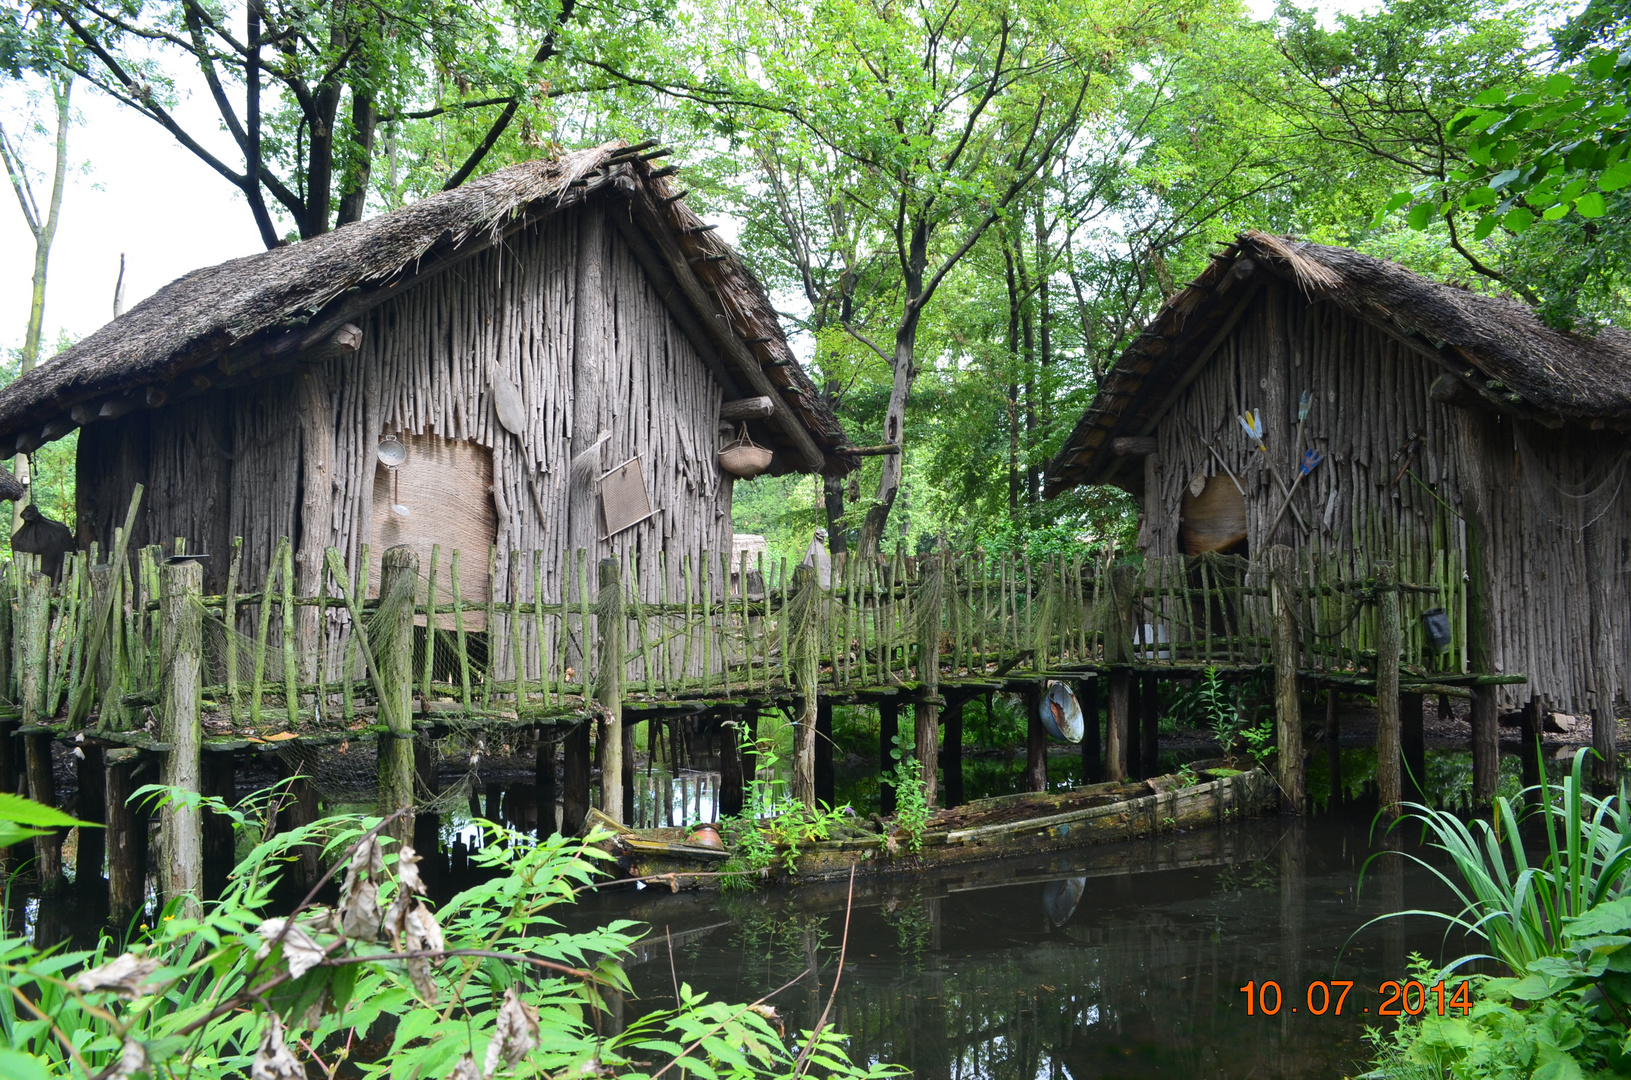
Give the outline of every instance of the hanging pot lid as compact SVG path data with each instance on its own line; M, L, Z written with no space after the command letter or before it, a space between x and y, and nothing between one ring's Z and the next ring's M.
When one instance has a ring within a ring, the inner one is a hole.
M399 442L394 434L387 434L377 447L377 457L381 464L388 468L396 468L403 464L407 457L407 448Z

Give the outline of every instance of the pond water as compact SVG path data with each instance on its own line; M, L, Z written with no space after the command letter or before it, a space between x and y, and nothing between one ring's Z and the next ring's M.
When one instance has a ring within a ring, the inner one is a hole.
M821 1017L850 1036L855 1057L902 1064L928 1080L1085 1080L1089 1077L1343 1077L1365 1072L1369 1058L1365 1029L1383 1025L1381 984L1407 978L1411 952L1442 962L1475 950L1429 918L1375 919L1391 911L1450 908L1452 897L1431 871L1399 855L1424 853L1408 829L1390 839L1374 835L1373 752L1343 750L1335 786L1323 754L1310 760L1314 811L1303 818L1271 817L1054 856L856 881L853 897L844 883L742 893L686 893L620 887L592 893L564 917L572 926L628 917L650 925L652 933L627 967L635 995L618 1006L623 1019L672 1004L680 981L719 999L748 1002L768 995L792 1031L812 1027ZM439 899L473 883L470 852L483 841L476 815L535 830L541 817L532 784L483 784L438 817L421 816L415 844L430 856L421 868ZM701 770L673 776L637 773L639 818L663 821L709 819L717 813L717 776ZM49 905L13 894L15 926L88 945L104 916L76 890ZM1431 788L1456 803L1471 774L1464 754L1434 751L1426 762ZM969 768L968 797L1011 791L1023 762L975 759ZM873 770L863 766L839 775L838 798L869 809L875 797ZM1052 786L1079 784L1080 759L1066 755L1051 762Z
M856 1057L902 1063L923 1078L1254 1077L1342 1077L1366 1071L1365 1027L1381 1025L1379 984L1406 977L1410 951L1448 960L1466 951L1461 941L1446 941L1442 924L1419 918L1366 923L1387 911L1445 906L1450 897L1429 871L1388 853L1360 874L1379 846L1369 835L1373 809L1360 801L1304 819L1270 818L1060 856L857 883L852 900L844 884L742 894L603 893L589 900L574 919L634 918L652 925L653 935L628 971L636 996L623 1007L635 1011L672 1005L676 981L727 1000L751 1001L797 980L771 998L791 1029L809 1028L831 1004L829 1022L851 1036ZM1337 1016L1340 981L1353 982ZM1257 984L1250 1014L1242 986Z

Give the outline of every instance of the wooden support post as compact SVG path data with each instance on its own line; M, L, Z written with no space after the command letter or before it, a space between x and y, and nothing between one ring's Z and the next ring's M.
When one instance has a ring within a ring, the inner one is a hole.
M55 807L57 803L52 762L52 749L53 737L50 730L30 730L24 737L29 798L43 805ZM52 829L34 838L36 873L42 891L54 890L62 881L61 852L64 838L62 830Z
M1042 702L1042 689L1039 683L1027 684L1022 695L1027 718L1027 755L1024 786L1023 790L1030 792L1046 792L1048 783L1047 755L1048 747L1048 736L1040 717L1040 709Z
M93 742L84 742L79 747L81 755L77 760L77 795L75 817L99 826L106 826L104 748ZM101 879L106 849L106 827L80 827L78 831L76 850L76 881L81 887Z
M1159 715L1158 677L1152 673L1146 673L1142 680L1142 725L1141 776L1150 777L1159 775Z
M1419 693L1406 693L1401 695L1399 708L1401 731L1401 745L1404 774L1403 787L1409 799L1418 802L1425 802L1425 754L1424 721L1425 697Z
M1277 780L1280 787L1283 811L1301 814L1305 801L1305 780L1300 692L1298 682L1300 659L1299 630L1296 617L1297 557L1291 547L1276 545L1269 552L1272 597L1271 646L1274 669L1277 760Z
M1129 665L1133 662L1132 623L1137 598L1135 594L1137 569L1124 562L1113 569L1110 576L1111 623L1106 632L1104 650L1106 663L1110 665ZM1120 782L1127 779L1129 767L1130 712L1132 675L1125 667L1113 668L1109 677L1107 734L1106 743L1106 775L1108 780Z
M574 726L564 738L564 783L561 833L575 837L581 832L591 804L591 768L590 723L586 721Z
M382 697L379 711L387 729L379 734L377 764L377 813L384 817L405 809L411 811L395 821L386 831L400 842L410 842L413 834L414 774L412 711L414 673L412 664L414 603L418 574L418 554L406 544L390 547L381 558L379 606L370 644L374 647Z
M1520 729L1520 755L1522 771L1522 783L1525 789L1536 788L1543 783L1542 754L1543 722L1543 709L1539 698L1532 696L1523 708Z
M595 682L595 695L600 715L598 734L601 748L601 789L600 811L619 823L624 822L624 756L622 712L622 688L624 669L624 647L627 634L621 578L621 564L616 558L606 558L599 562L599 593L597 604L598 661Z
M835 803L835 782L833 730L833 704L829 698L820 697L817 702L816 717L816 737L814 771L815 796L818 803L830 807Z
M1099 690L1100 679L1094 676L1077 681L1076 690L1084 721L1084 733L1081 748L1083 763L1084 784L1103 782L1104 768L1102 746L1102 722L1100 714Z
M1499 779L1499 721L1497 705L1497 688L1490 686L1474 686L1471 690L1472 698L1469 712L1472 730L1473 774L1473 803L1477 808L1492 805Z
M1324 735L1327 754L1328 788L1329 806L1333 809L1343 804L1343 787L1341 773L1340 728L1337 691L1330 687L1326 693L1326 718Z
M279 767L288 783L274 824L279 833L290 832L319 820L321 810L316 790L309 779L285 763ZM320 844L311 843L295 848L295 860L287 878L294 892L303 895L323 872Z
M1375 566L1377 617L1376 707L1377 719L1377 778L1379 805L1384 818L1391 819L1399 816L1401 797L1401 735L1399 709L1401 634L1398 594L1393 564L1378 562Z
M1131 675L1124 670L1109 673L1108 686L1105 777L1107 781L1122 782L1128 778L1128 763L1127 746L1129 730L1129 711L1131 684Z
M544 838L555 834L558 828L557 807L558 800L557 765L559 746L554 730L538 727L535 757L535 785L538 793L539 813L539 836Z
M106 754L105 779L107 828L108 894L110 918L116 926L128 923L144 904L145 859L147 843L146 815L130 801L136 786L135 773L139 763L139 750L121 749Z
M21 697L22 723L26 729L47 722L44 700L47 688L49 609L51 581L42 575L25 572L21 598L16 641L19 658L19 676Z
M160 702L160 740L170 746L162 760L160 783L195 794L201 790L202 721L201 716L202 621L203 569L200 563L189 560L161 566L161 655L166 658ZM183 898L182 912L193 918L201 914L200 901L203 895L203 846L201 809L170 800L160 810L160 829L163 857L160 864L160 893L166 903Z
M1128 676L1127 735L1125 745L1128 776L1135 779L1144 778L1143 743L1143 709L1142 676L1135 673Z
M235 836L231 818L212 810L205 810L203 823L204 895L211 897L220 896L235 863ZM228 807L236 806L237 798L234 754L230 752L210 752L203 755L202 768L202 794L219 799Z
M794 640L793 656L795 690L799 693L795 725L794 759L792 765L792 796L811 810L816 806L815 764L816 718L819 696L819 581L814 567L802 565L793 571L794 596L790 611Z
M921 584L918 592L917 663L920 693L914 705L915 723L914 744L924 791L925 804L931 809L937 806L937 795L940 698L939 694L941 641L943 630L943 569L940 557L931 555L920 562Z
M1596 753L1593 757L1593 777L1595 786L1601 791L1611 790L1617 781L1617 768L1618 756L1616 710L1609 704L1600 704L1591 710L1593 747ZM1492 700L1494 696L1494 688L1481 688L1489 690ZM1607 651L1610 646L1604 646L1603 651Z
M26 793L26 782L23 761L22 743L16 735L19 725L15 720L0 720L0 792L7 794Z
M720 816L733 817L741 815L744 809L746 790L741 743L745 728L740 726L742 722L735 710L727 710L721 719L720 740L721 777L720 782Z
M621 782L623 813L620 820L624 823L633 825L635 821L634 758L635 754L634 739L636 724L632 722L620 723L621 755Z
M962 750L964 697L959 696L948 703L942 715L942 765L945 783L945 794L942 804L947 808L959 806L964 802L964 784Z
M898 733L898 701L890 696L880 701L878 705L879 716L880 770L880 812L887 815L894 812L896 805L896 790L893 784L882 778L893 775L895 764L894 755L896 751L895 743Z

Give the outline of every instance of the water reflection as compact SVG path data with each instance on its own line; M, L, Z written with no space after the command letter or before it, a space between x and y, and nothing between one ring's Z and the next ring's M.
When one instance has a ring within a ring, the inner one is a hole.
M1035 1077L1211 1077L1353 1075L1364 1061L1363 1026L1376 1023L1378 982L1402 975L1411 949L1435 957L1462 954L1436 924L1392 920L1354 935L1356 930L1381 912L1449 901L1428 873L1393 856L1373 863L1359 892L1359 870L1371 853L1370 814L1361 809L1314 819L1268 819L1036 861L921 875L906 882L857 881L845 969L833 1003L835 1021L860 1057L898 1062L924 1077L1030 1080ZM680 979L721 998L752 1000L807 970L808 974L777 1000L791 1027L812 1025L833 992L844 929L845 886L735 896L605 895L593 899L580 918L633 917L654 926L653 945L627 969L637 996L630 1009L659 1007L673 1001L668 940ZM1307 984L1332 977L1356 980L1342 1017L1308 1015ZM1241 985L1278 981L1285 1003L1276 1016L1246 1016Z

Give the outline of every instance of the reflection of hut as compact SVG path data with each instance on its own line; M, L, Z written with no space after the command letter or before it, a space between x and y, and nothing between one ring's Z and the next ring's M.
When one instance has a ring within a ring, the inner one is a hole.
M1631 610L1624 602L1624 576L1631 558L1631 493L1625 486L1631 417L1631 334L1609 327L1592 339L1553 331L1520 304L1429 281L1394 264L1347 250L1250 232L1236 239L1194 282L1174 296L1116 363L1046 475L1049 496L1079 484L1115 484L1143 499L1140 546L1153 555L1229 550L1261 553L1275 543L1346 560L1361 574L1376 560L1393 560L1405 580L1440 585L1466 646L1458 659L1477 670L1528 674L1533 693L1561 707L1611 709L1631 677ZM1293 483L1305 447L1323 455L1275 524L1284 496L1269 466ZM1267 454L1244 435L1238 417L1251 410L1261 417ZM1306 392L1309 412L1301 429L1297 415Z
M398 543L462 548L465 598L487 596L489 546L499 551L498 581L506 581L508 552L542 550L546 590L553 594L564 550L680 555L731 550L731 478L716 461L722 441L745 425L754 441L774 451L770 472L847 472L844 433L792 356L762 286L638 151L612 145L519 165L319 238L193 272L0 393L0 447L21 452L82 426L78 447L78 540L110 545L135 483L148 485L135 544L186 538L192 551L209 552L206 589L223 587L232 537L244 537L244 586L254 588L280 536L292 537L304 590L315 591L321 551L332 544L348 556ZM389 436L406 454L394 475L381 464L376 449ZM530 591L533 561L519 568Z

